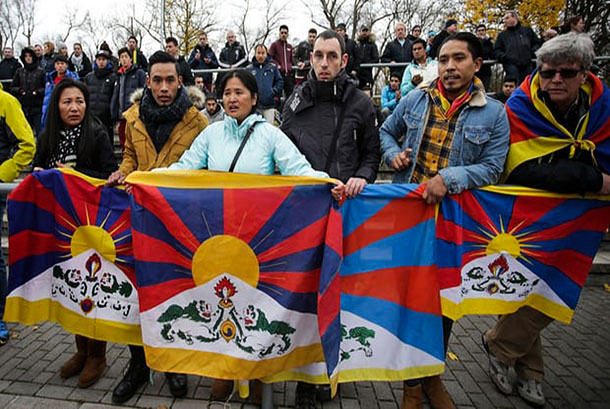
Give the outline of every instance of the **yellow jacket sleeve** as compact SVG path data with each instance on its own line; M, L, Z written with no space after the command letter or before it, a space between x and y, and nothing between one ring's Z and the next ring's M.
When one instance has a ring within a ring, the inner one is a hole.
M0 180L3 182L11 182L16 178L24 167L31 163L35 153L36 147L33 132L22 111L21 106L17 99L5 92L0 90L0 118L5 118L5 124L15 136L18 142L18 148L11 158L6 159L0 166Z

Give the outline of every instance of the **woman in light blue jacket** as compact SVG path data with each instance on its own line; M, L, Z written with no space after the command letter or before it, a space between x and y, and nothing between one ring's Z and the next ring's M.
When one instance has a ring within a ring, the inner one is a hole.
M269 124L256 110L258 95L256 78L247 70L242 69L229 72L222 81L221 88L226 115L223 121L212 124L199 134L189 149L185 151L179 161L170 165L169 170L184 169L206 169L219 171L233 171L241 173L273 175L276 164L282 175L329 178L325 172L315 171L289 138L279 129ZM233 381L229 380L214 379L211 390L212 399L225 400L233 389ZM332 190L333 197L338 200L343 192L343 184L339 182ZM260 399L260 381L253 385L253 397L255 401Z
M185 151L179 161L171 165L168 169L199 169L206 168L210 170L233 171L240 173L273 175L276 164L282 175L319 177L328 178L327 173L314 170L309 163L292 142L280 129L268 124L256 110L258 95L256 79L248 70L236 70L227 74L221 84L224 105L226 114L224 120L208 126L195 140L189 149ZM238 155L233 170L230 166ZM243 144L241 155L237 154Z

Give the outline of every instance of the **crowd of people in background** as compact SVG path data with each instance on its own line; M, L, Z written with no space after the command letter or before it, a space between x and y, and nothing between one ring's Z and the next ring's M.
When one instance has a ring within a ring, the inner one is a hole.
M75 42L70 55L66 44L48 41L21 49L20 63L11 47L5 47L0 65L0 80L5 80L4 87L19 99L30 124L37 134L44 129L46 106L54 85L65 77L84 81L91 90L96 113L111 132L113 125L119 123L119 144L124 145L124 120L121 113L131 106L129 96L135 89L143 87L148 63L135 36L130 36L126 44L115 56L106 42L101 43L92 60L87 56L79 42ZM203 92L202 100L215 93L218 102L213 106L214 111L208 111L204 103L200 104L209 117L221 114L219 86L224 74L208 71L217 69L249 68L257 79L265 117L271 123L279 123L282 104L292 93L295 87L306 80L310 71L310 57L317 32L315 28L310 29L305 40L294 46L289 43L289 27L282 24L279 29L279 38L268 46L257 43L250 58L232 30L227 31L225 45L217 55L208 42L207 32L200 32L197 43L188 56L181 56L177 38L169 37L165 40L165 50L176 59L183 83L188 86L193 85ZM459 31L458 20L448 19L440 32L428 31L425 40L421 25L414 25L408 33L406 24L399 22L395 25L395 37L388 41L380 55L375 34L365 25L360 28L356 40L348 37L346 24L338 23L335 30L345 41L348 60L345 71L358 88L366 91L374 88L373 68L363 64L380 63L403 63L390 68L387 86L381 89L380 120L391 114L398 101L413 89L434 79L437 69L437 49L447 37ZM495 60L503 66L503 77L498 82L519 84L532 69L534 54L541 44L560 33L585 31L584 20L577 16L568 18L562 27L546 29L540 37L529 27L522 24L516 12L508 10L504 17L505 29L497 34L495 41L490 38L485 23L476 25L473 32L481 42L484 60ZM492 64L484 64L477 74L489 94L492 75ZM491 93L505 102L507 89L503 86ZM391 84L397 78L399 82L400 95Z
M591 70L594 56L592 40L585 34L583 18L570 18L561 30L565 35L546 30L542 39L530 28L522 24L516 11L507 11L504 16L505 29L492 41L484 24L476 25L474 33L460 32L457 20L448 18L440 32L429 31L425 40L422 27L396 23L394 37L380 54L371 28L362 25L355 40L348 37L346 24L318 33L313 27L295 48L288 42L289 27L281 25L278 39L270 45L256 44L251 60L233 31L226 32L226 45L216 55L203 31L188 58L181 55L177 38L165 38L165 51L156 51L148 61L132 35L115 56L104 41L91 61L77 42L70 55L65 44L45 43L22 49L19 64L10 46L3 49L0 78L9 80L0 96L13 109L6 114L15 116L19 102L25 119L38 137L36 169L71 166L93 176L107 177L107 185L123 184L127 175L136 170L205 168L268 175L279 169L282 174L332 177L338 181L332 193L336 199L356 197L369 182L374 184L381 159L395 172L394 182L427 184L422 196L429 204L439 203L445 195L498 182L504 169L508 182L556 191L610 193L610 178L587 152L569 153L575 136L581 131L582 118L589 118L588 92L608 92ZM485 333L482 341L490 360L490 377L502 392L511 393L514 387L527 402L544 405L540 333L552 320L528 309L503 317L495 328ZM566 144L556 152L541 150L520 161L515 159L508 132L517 119L507 114L503 104L528 104L528 97L547 107ZM61 369L62 378L79 374L79 386L86 387L99 379L105 367L105 343L76 336L77 353ZM435 409L454 407L439 376L405 381L402 409L421 408L424 392ZM130 346L131 357L128 370L113 392L113 402L126 402L150 376L142 347ZM330 389L298 382L295 406L300 409L316 409L316 401L330 399ZM391 63L389 82L382 90L380 108L371 99L374 76L370 63ZM488 94L492 71L482 60L495 59L503 66L502 88L490 98ZM187 388L186 375L166 373L172 396L185 396ZM222 400L231 395L233 381L214 380L211 397ZM123 155L117 171L112 148L116 124ZM454 321L444 318L445 350ZM520 376L516 385L509 382L507 374L512 365ZM0 341L9 339L6 326L0 321ZM524 88L536 87L540 93L515 92L522 83ZM21 137L28 142L28 160L34 149L30 134ZM0 172L3 182L17 177ZM260 404L260 387L252 392ZM14 169L23 169L25 161L20 159ZM582 185L575 175L586 175ZM249 139L249 149L239 156ZM216 68L231 70L212 73Z

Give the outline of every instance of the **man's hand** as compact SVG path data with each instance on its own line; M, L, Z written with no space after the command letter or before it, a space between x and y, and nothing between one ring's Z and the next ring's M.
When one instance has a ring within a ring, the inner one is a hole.
M195 54L194 58L199 61L201 57L200 51L198 49Z
M422 195L427 204L435 204L440 203L443 198L447 193L447 188L441 175L438 174L435 176L426 183L426 187Z
M355 177L351 177L347 182L345 186L345 193L348 198L353 198L357 196L363 190L367 183L367 181L363 178Z
M602 173L603 178L603 182L601 190L597 193L601 194L606 195L610 194L610 175L606 174L607 173Z
M205 64L209 64L211 61L212 60L208 57L204 57L204 62Z
M345 186L340 180L339 183L336 185L331 189L331 193L334 199L338 201L340 201L343 197L343 195L345 191Z
M298 67L301 71L305 66L305 63L304 62L300 62L299 64L298 62Z
M417 86L418 85L423 81L423 79L422 75L418 74L414 75L416 76L413 76L411 82L415 85Z
M401 96L401 91L400 89L395 91L395 96L396 100L400 100Z
M398 153L392 160L391 164L392 168L396 171L400 171L404 169L410 164L410 160L409 155L412 151L412 149L408 148L404 151Z
M126 176L120 170L116 170L118 171L113 172L108 178L106 182L106 186L114 186L120 184L124 184Z

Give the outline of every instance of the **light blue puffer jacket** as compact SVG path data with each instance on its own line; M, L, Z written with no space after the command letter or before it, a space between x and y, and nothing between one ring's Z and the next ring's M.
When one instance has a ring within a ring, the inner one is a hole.
M185 151L179 161L171 165L168 169L200 169L205 168L218 171L228 171L238 149L250 126L256 123L254 130L244 148L235 167L234 172L241 173L272 175L276 165L282 175L291 176L306 176L328 178L325 172L315 171L289 138L279 129L267 123L262 116L257 113L249 115L239 126L235 119L226 114L223 121L208 126L199 134L189 149Z

